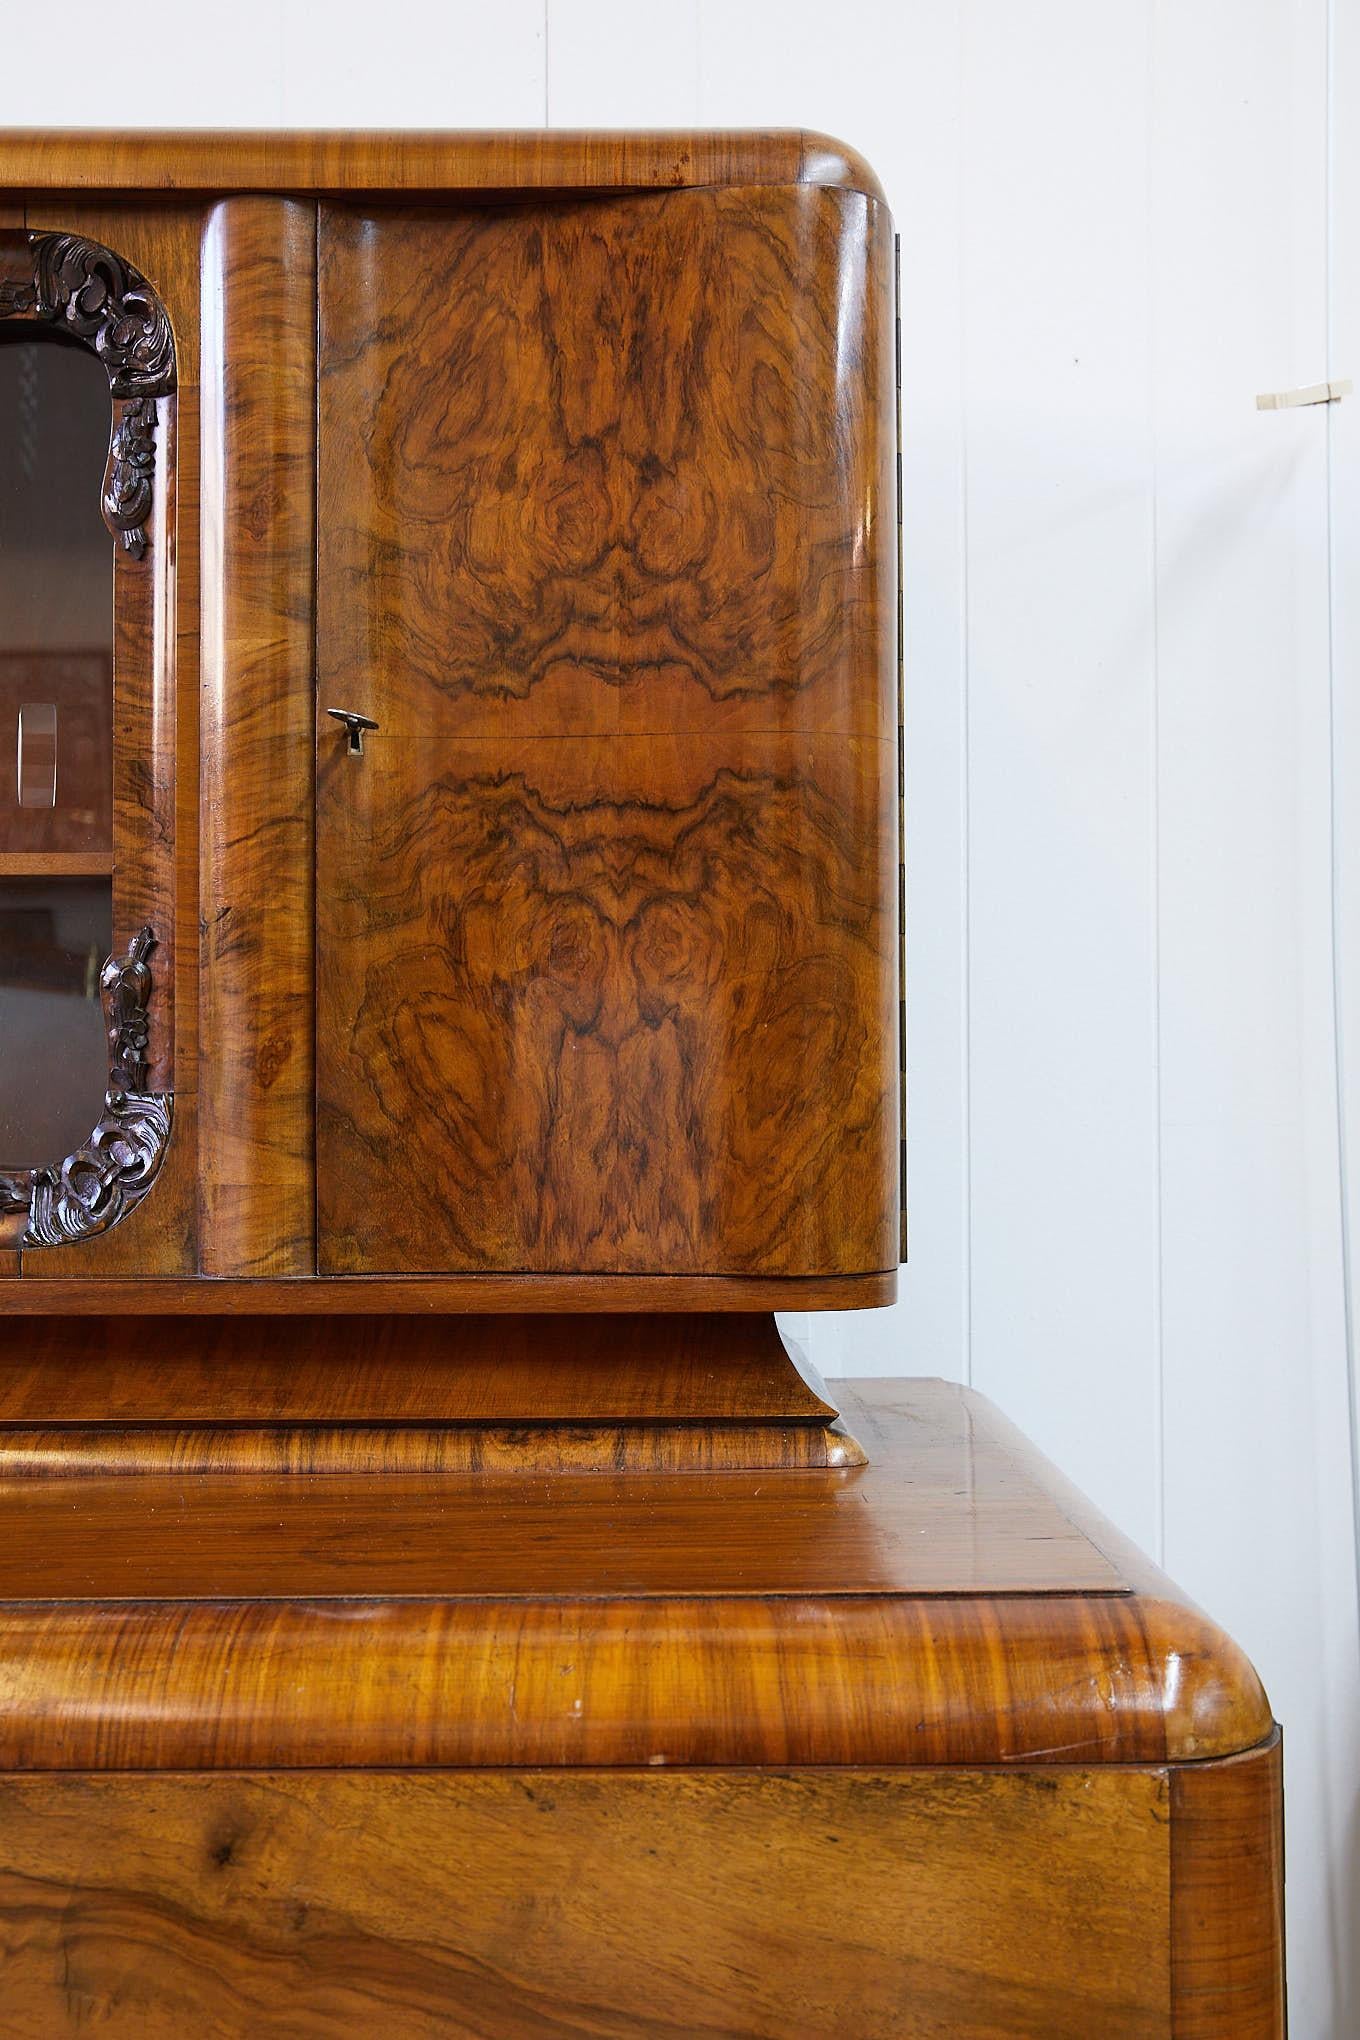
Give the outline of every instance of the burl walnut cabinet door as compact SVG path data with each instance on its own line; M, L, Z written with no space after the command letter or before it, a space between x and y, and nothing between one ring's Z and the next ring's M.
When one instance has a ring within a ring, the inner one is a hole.
M701 189L424 210L322 206L319 234L317 1104L320 1264L323 1272L482 1270L795 1274L867 1272L896 1265L898 1151L895 542L891 238L883 208L853 191L794 187ZM356 756L333 707L373 721Z

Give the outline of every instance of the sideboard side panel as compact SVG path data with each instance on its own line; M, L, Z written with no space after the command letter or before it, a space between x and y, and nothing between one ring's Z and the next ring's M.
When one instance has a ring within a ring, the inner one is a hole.
M1278 1729L1266 1744L1217 1762L1176 1766L1171 1770L1173 1975L1174 2040L1283 2040L1286 2028L1284 1949L1283 1798L1282 1738Z

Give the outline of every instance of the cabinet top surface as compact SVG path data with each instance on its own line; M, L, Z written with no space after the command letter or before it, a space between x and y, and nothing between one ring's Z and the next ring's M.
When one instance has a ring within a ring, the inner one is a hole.
M880 201L884 195L876 175L858 152L827 135L799 129L667 130L189 130L141 131L0 128L0 189L207 193L259 191L439 193L544 190L669 189L700 185L810 184L848 188Z
M859 1472L685 1476L28 1479L0 1483L0 1767L118 1768L272 1764L1156 1762L1229 1754L1269 1733L1269 1706L1243 1654L1101 1521L982 1399L940 1382L869 1383L838 1398L874 1462Z
M0 1479L0 1600L268 1595L551 1599L864 1595L1130 1594L1138 1574L1074 1516L990 1407L946 1383L837 1384L845 1419L870 1455L867 1467L826 1472L425 1474L408 1473L111 1475Z

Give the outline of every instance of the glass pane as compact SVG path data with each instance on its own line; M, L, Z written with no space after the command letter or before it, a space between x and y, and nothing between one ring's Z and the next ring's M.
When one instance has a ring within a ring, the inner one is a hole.
M109 883L69 880L0 880L0 1167L10 1170L57 1163L87 1140L101 1112L108 1073L108 1055L99 990L99 972L113 945Z
M87 1139L101 1113L108 1061L97 977L112 944L113 539L103 521L100 498L112 419L107 373L90 351L35 322L0 322L0 1170L56 1164Z

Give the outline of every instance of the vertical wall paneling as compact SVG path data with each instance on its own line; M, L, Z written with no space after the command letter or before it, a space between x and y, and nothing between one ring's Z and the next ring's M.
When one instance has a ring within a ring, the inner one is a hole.
M270 49L279 68L280 119L284 125L420 128L539 126L544 121L547 15L543 0L394 0L379 14L344 0L319 12L312 0L283 0L277 11L262 0L247 0L247 15L259 12L261 25L249 39Z
M231 10L195 10L175 36L161 36L138 60L136 90L111 101L107 68L97 64L53 64L53 25L41 9L6 10L6 72L27 79L22 118L56 126L250 127L255 126L462 127L535 126L545 118L545 0L391 0L379 16L356 0L336 0L322 12L309 0L239 0ZM93 50L107 46L109 11L100 0L67 0L61 16L61 42L70 49Z
M1255 393L1309 383L1325 374L1326 18L1323 6L1156 3L1154 10L1153 192L1155 391L1158 461L1160 1002L1166 1565L1254 1654L1286 1730L1290 1960L1295 2027L1308 2035L1332 2032L1338 1948L1329 1922L1328 1883L1347 1867L1333 1702L1322 1669L1327 1646L1326 1549L1344 1527L1326 1518L1346 1479L1331 978L1325 414L1312 409L1257 413Z
M552 0L548 9L549 123L560 128L622 125L621 106L627 105L627 124L654 127L685 127L705 124L700 100L698 24L695 0L658 7L639 7L634 0Z
M969 992L973 1378L1148 1549L1157 1546L1158 1377L1152 445L1149 414L1146 11L1050 0L1022 11L977 4L966 8L963 259L969 693Z
M1337 1963L1334 2031L1360 2032L1360 1725L1360 1372L1360 901L1360 399L1352 397L1313 416L1329 440L1330 534L1333 885L1339 1085L1338 1150L1344 1173L1348 1377L1319 1412L1328 1447L1320 1464L1328 1485L1320 1498L1323 1626L1319 1673L1325 1686L1327 1719L1326 1784L1330 1816L1328 1925ZM1330 66L1329 375L1360 381L1360 129L1350 111L1360 90L1360 13L1353 7L1333 7ZM1342 1434L1347 1444L1345 1467L1338 1469Z
M237 197L215 207L204 240L202 356L203 560L200 889L201 920L200 1253L203 1272L215 1275L305 1275L315 1270L313 1017L314 709L313 659L316 401L316 207L283 198ZM238 422L244 409L262 425L247 436Z

